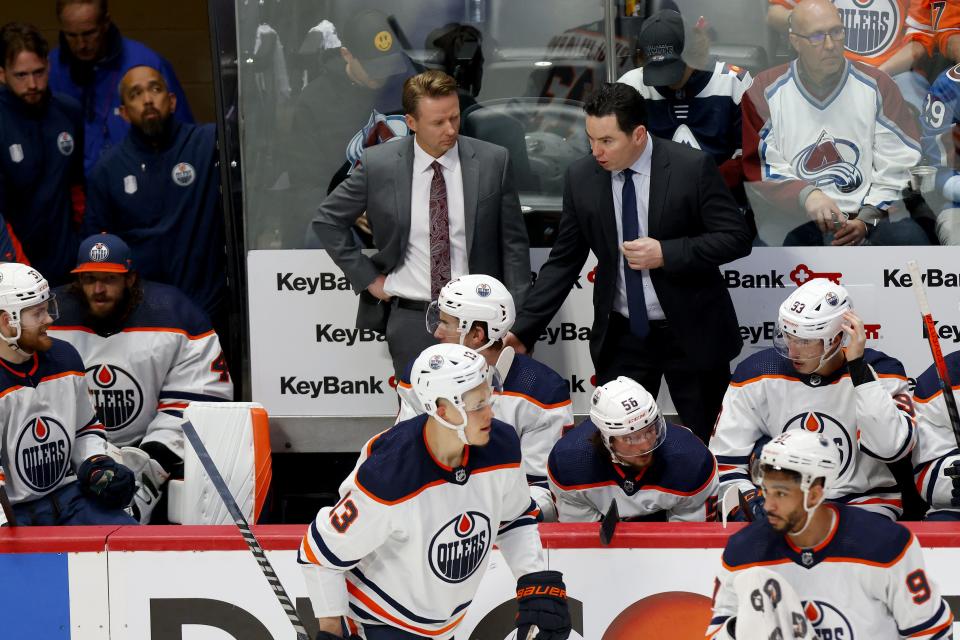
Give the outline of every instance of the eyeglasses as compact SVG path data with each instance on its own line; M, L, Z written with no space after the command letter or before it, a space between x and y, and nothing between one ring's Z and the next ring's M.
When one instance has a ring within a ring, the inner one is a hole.
M820 46L824 44L827 36L835 43L842 42L845 36L845 29L843 26L839 26L832 29L828 32L817 32L807 35L802 34L791 31L791 34L807 40L812 46Z

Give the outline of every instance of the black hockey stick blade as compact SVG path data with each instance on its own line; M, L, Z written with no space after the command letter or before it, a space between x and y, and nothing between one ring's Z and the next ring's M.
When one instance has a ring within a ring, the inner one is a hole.
M604 517L600 527L600 531L599 535L601 544L605 546L609 545L614 535L616 527L619 521L619 512L616 500L613 499Z
M185 437L190 443L228 511L239 529L248 548L255 558L263 574L297 634L297 640L310 640L298 613L258 541L250 529L248 523L195 428L189 420L183 420L182 427Z
M749 505L742 491L738 489L738 494L739 506L742 511L747 522L754 522L754 517Z

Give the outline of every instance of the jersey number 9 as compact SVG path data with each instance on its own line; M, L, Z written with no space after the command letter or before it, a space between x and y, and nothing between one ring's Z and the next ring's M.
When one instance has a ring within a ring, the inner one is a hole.
M910 592L914 594L912 600L917 604L922 604L926 602L930 599L931 593L930 587L924 571L921 568L909 574L906 578L906 584Z

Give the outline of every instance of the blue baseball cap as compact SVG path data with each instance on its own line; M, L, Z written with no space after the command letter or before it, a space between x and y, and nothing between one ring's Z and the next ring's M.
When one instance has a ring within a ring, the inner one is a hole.
M77 258L77 266L70 273L96 272L117 273L127 273L133 270L131 251L128 245L119 237L111 234L101 233L86 238L80 245Z

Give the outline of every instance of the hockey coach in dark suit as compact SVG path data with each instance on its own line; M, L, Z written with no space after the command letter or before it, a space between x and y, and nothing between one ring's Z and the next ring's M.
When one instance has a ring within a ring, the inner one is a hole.
M623 374L639 382L655 397L664 375L682 423L707 442L729 380L729 362L743 347L736 316L718 266L747 255L751 247L751 233L711 158L698 150L648 135L643 97L630 85L609 82L596 90L585 102L586 124L592 155L573 162L567 170L562 213L557 239L526 302L522 306L508 343L520 349L531 348L562 304L592 250L598 261L593 298L595 313L589 344L599 386Z
M402 100L407 124L416 135L367 148L358 168L322 202L313 221L314 233L360 295L356 327L384 331L397 377L414 357L436 340L426 331L425 312L445 284L460 275L483 273L500 279L518 302L524 299L530 284L529 243L505 148L458 134L460 117L455 79L440 71L429 70L405 81ZM365 211L378 253L365 256L351 227Z

